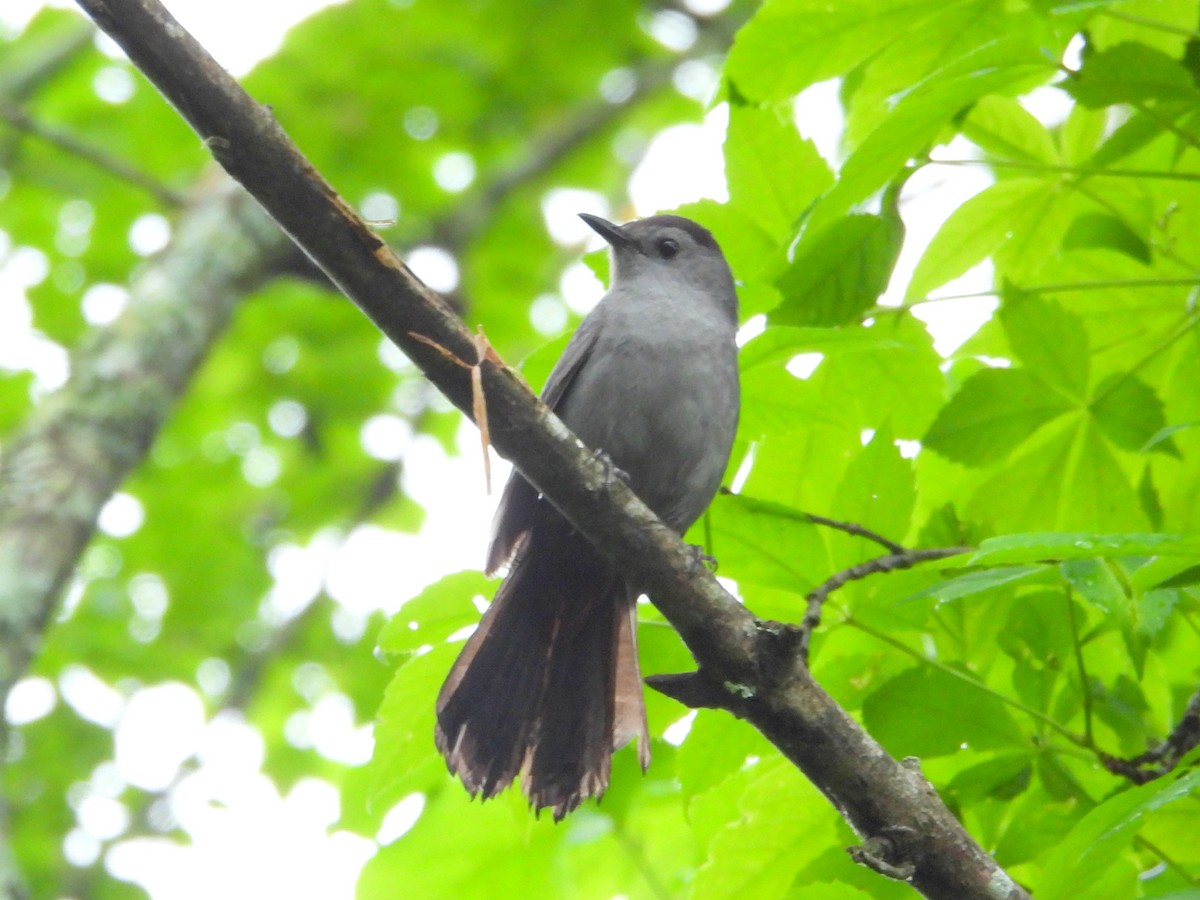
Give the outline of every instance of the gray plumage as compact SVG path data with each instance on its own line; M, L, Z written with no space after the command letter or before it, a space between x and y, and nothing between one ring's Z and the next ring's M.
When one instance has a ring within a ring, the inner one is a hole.
M535 809L552 807L556 820L608 786L611 752L636 736L642 768L649 764L649 742L636 649L636 594L617 567L606 560L515 471L499 503L487 559L489 574L508 564L509 573L477 630L468 641L438 696L436 740L450 767L472 792L491 798L524 771L523 787ZM689 219L665 214L618 226L596 217L582 216L612 247L613 287L578 329L548 379L542 398L588 446L606 453L641 499L673 528L682 533L699 517L715 492L727 464L737 424L739 400L736 354L737 302L730 270L710 232Z

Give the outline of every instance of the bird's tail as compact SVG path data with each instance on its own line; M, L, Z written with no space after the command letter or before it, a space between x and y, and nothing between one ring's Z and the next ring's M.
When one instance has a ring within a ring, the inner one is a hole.
M564 527L561 532L535 528L476 631L468 640L442 688L437 701L436 743L451 769L471 793L490 799L523 772L522 788L534 809L551 808L557 821L590 796L600 796L608 785L612 751L636 736L643 769L649 764L649 741L636 648L636 606L623 581L583 538Z

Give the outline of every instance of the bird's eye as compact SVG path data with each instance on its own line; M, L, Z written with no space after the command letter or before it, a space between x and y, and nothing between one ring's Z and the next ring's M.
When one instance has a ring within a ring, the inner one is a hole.
M674 239L668 238L664 238L658 241L657 247L663 259L670 259L677 255L679 251L679 245Z

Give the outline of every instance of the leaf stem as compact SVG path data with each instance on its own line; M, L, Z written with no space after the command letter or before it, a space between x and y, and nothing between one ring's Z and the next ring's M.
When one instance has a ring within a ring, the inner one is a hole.
M1193 315L1188 314L1184 316L1180 325L1170 333L1158 344L1149 350L1146 354L1123 373L1121 377L1116 379L1089 401L1090 405L1094 406L1102 402L1122 384L1137 373L1141 369L1183 337L1196 326L1198 319Z
M1085 723L1085 738L1089 746L1094 748L1093 720L1092 722L1093 709L1090 685L1090 678L1087 672L1078 631L1078 624L1069 586L1064 592L1073 648L1080 680L1080 685Z
M1172 34L1180 35L1195 40L1200 38L1200 32L1178 26L1158 20L1110 9L1101 9L1100 14L1116 19Z
M1194 277L1147 279L1118 279L1077 282L1056 283L1015 288L1023 293L1032 294L1063 292L1071 292L1117 288L1141 288L1186 286L1193 287L1200 287L1200 280ZM883 313L904 310L921 304L951 300L974 299L999 296L1004 290L1000 288L994 288L983 291L939 296L929 296L894 307L889 306L877 307L867 313L866 317Z
M928 158L923 164L951 166L983 166L997 168L1077 175L1087 177L1122 177L1148 179L1185 181L1200 181L1200 173L1179 172L1158 170L1124 169L1097 168L1011 160L977 159L944 159Z
M997 691L976 679L946 664L923 655L892 636L879 631L847 614L844 622L889 645L923 664L930 666L970 684L990 694L1005 704L1026 714L1062 736L1075 745L1087 749L1092 749L1086 739L1075 734L1052 718L1017 699L1008 696Z

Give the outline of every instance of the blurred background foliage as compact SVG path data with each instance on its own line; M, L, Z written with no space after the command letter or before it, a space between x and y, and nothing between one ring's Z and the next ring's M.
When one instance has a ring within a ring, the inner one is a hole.
M810 589L879 548L814 526L803 511L855 522L908 546L981 548L947 562L852 583L831 597L814 648L814 675L894 755L913 755L978 840L1039 897L1200 897L1200 816L1195 769L1135 789L1100 766L1100 752L1131 757L1166 737L1200 684L1200 345L1196 325L1200 167L1199 7L1195 0L766 2L702 11L700 4L353 0L313 15L244 79L328 180L401 251L433 253L449 296L537 384L583 310L563 285L581 247L551 236L549 207L565 187L630 218L629 181L656 133L725 107L727 202L701 200L678 209L712 228L738 275L744 320L742 427L727 485L695 533L757 615L797 622ZM411 480L414 454L459 454L461 420L357 312L292 255L252 288L86 552L26 676L9 696L5 794L12 851L35 897L191 896L130 862L130 847L201 845L205 810L238 807L246 791L335 798L321 825L349 862L324 896L346 891L364 860L358 896L904 897L913 891L854 866L841 849L856 840L821 795L744 723L648 694L655 763L643 779L630 752L618 753L610 793L558 826L532 818L515 792L480 806L450 780L432 745L433 699L459 645L446 639L472 623L495 583L465 571L422 586L406 575L433 547L357 563L370 600L351 602L330 575L330 562L366 528L419 536L441 500ZM171 223L214 181L204 147L136 71L95 44L78 14L47 10L0 47L0 262L23 273L38 358L54 360L112 321L131 280L161 248L203 256L207 248L170 246ZM53 394L54 367L13 364L0 379L0 427L14 435ZM309 871L305 847L261 833L257 875L226 880L256 897ZM686 670L690 659L672 629L646 604L639 636L645 673ZM811 86L835 79L845 125L835 150L819 150L806 121ZM191 731L156 733L139 709L193 709ZM936 344L928 321L964 315L967 338ZM914 242L938 193L951 192L950 215ZM991 176L968 200L950 175L966 168ZM394 437L381 452L371 429Z

